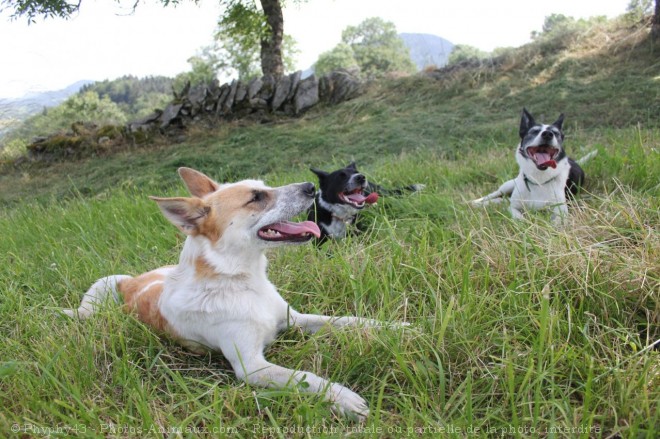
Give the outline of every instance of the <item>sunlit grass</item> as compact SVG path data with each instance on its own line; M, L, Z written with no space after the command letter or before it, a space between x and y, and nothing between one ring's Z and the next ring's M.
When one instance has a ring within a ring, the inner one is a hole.
M99 199L74 198L62 203L17 206L0 219L0 253L7 256L0 268L2 340L0 344L0 434L11 437L14 424L29 437L48 428L85 429L79 436L118 437L168 436L297 437L340 434L374 432L375 437L466 435L469 430L481 435L582 437L654 437L658 423L660 357L652 345L658 342L660 251L658 185L652 178L660 161L652 141L658 132L627 130L601 134L598 157L584 167L590 177L586 192L573 208L569 223L557 230L542 212L516 224L509 219L505 208L473 209L465 201L486 193L515 170L509 148L466 154L458 161L432 153L405 154L395 161L364 168L371 179L389 185L425 182L426 190L410 197L383 199L363 216L364 233L316 249L311 245L272 252L269 276L292 306L302 311L333 315L356 314L388 321L409 321L412 325L405 329L323 331L312 336L289 329L266 352L273 362L315 372L351 387L367 399L373 412L364 426L333 416L326 402L293 389L269 390L247 386L236 379L221 355L195 357L111 305L86 323L60 317L56 309L77 304L83 291L97 278L112 273L136 273L176 261L183 237L163 219L146 192L135 188L112 189ZM279 184L310 179L305 171L266 175L267 183ZM181 183L164 194L184 194Z
M510 52L502 67L460 71L441 80L415 77L372 83L365 95L335 107L317 107L297 120L272 119L268 124L224 122L210 131L192 126L184 144L149 146L73 162L43 163L0 163L0 437L308 437L353 435L375 437L657 437L660 420L660 298L660 130L657 46L623 26L610 40L601 28L567 51L542 55L538 44ZM313 179L309 166L332 170L353 160L369 178L387 187L425 183L424 192L400 198L383 198L361 216L363 232L340 242L283 249L270 253L269 276L288 302L299 311L332 315L354 314L387 321L410 321L406 329L330 330L311 335L288 329L266 352L274 363L315 372L352 388L367 399L372 412L363 426L335 416L321 398L291 389L261 389L238 381L220 354L197 356L162 338L112 304L84 323L62 317L57 310L74 306L94 280L110 274L135 274L177 261L183 238L162 216L148 195L185 195L175 170L180 166L194 167L221 181L261 177L272 186ZM467 202L490 192L518 172L513 156L519 113L523 105L546 120L566 112L566 149L576 159L596 149L599 154L586 165L587 183L566 224L556 228L543 211L513 223L504 204L476 210Z

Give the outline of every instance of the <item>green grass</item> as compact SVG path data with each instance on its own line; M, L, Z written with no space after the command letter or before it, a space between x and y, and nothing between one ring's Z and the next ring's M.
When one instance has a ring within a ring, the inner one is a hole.
M649 101L618 99L615 88L603 120L601 100L592 107L584 90L573 101L561 94L562 85L549 81L550 92L499 76L487 78L476 88L466 88L466 77L443 82L412 78L376 84L366 96L337 107L319 109L298 120L267 125L225 126L180 144L69 163L27 165L7 171L0 179L3 209L0 213L0 407L0 437L198 437L309 437L346 435L384 437L657 437L660 420L660 353L657 349L660 317L660 131L652 57L641 70L637 56L629 69L647 74L641 92ZM387 186L421 182L428 185L422 193L402 198L384 198L364 213L365 233L317 249L310 245L271 252L269 275L287 301L299 311L332 315L354 314L389 321L408 321L412 325L402 330L328 330L311 336L289 329L266 352L272 362L310 371L351 387L368 401L372 412L364 426L333 416L327 403L295 389L261 389L238 382L221 355L197 356L158 336L113 304L84 323L59 316L58 309L77 305L83 292L100 276L122 273L134 274L176 261L183 238L146 196L185 194L174 170L182 165L200 168L218 180L262 176L271 186L312 179L308 165L329 170L354 158L371 179ZM489 192L517 172L513 154L519 107L548 108L546 118L553 118L565 105L571 105L566 146L575 158L597 148L600 154L584 167L589 180L565 227L555 228L543 212L513 223L504 206L475 210L465 202ZM608 84L626 84L626 76L613 73Z
M14 208L0 220L0 252L8 258L0 268L3 341L0 345L1 435L11 435L11 426L85 429L90 436L139 437L145 432L155 438L158 431L204 431L231 432L231 437L304 436L286 429L297 428L320 432L378 431L392 438L408 432L477 431L525 437L534 432L556 432L555 436L607 437L616 432L626 437L653 437L659 422L658 352L648 348L658 337L660 271L659 190L648 181L660 172L660 158L652 145L659 132L630 129L602 134L617 141L600 147L600 155L585 167L591 182L565 229L556 230L541 213L520 224L511 221L503 209L473 210L463 200L485 193L512 170L507 147L486 156L494 167L488 175L475 174L474 168L484 160L481 153L469 154L460 162L425 153L402 156L396 162L365 169L376 180L390 182L424 181L429 185L423 193L402 199L384 199L365 215L366 233L316 250L311 246L284 249L271 253L270 277L293 307L303 311L333 315L354 314L390 321L409 321L413 325L406 329L328 331L312 336L288 330L266 353L274 362L315 372L350 386L368 399L373 413L363 427L332 416L326 403L297 391L257 389L238 382L221 356L194 356L154 333L113 306L85 323L59 317L56 309L76 305L83 291L97 278L112 273L136 273L176 261L182 238L140 189L109 191L102 199L77 198L50 206L28 205ZM299 180L306 175L293 172L268 176L273 184ZM184 193L181 185L169 194Z

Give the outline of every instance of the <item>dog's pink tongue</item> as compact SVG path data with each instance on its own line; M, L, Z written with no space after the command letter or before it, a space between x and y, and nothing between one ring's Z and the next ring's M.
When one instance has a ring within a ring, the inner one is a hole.
M540 165L544 165L549 167L556 168L557 165L555 160L552 159L550 154L546 153L541 153L541 152L535 154L535 158L538 164Z
M298 223L286 221L281 222L277 223L268 226L270 229L275 230L288 235L301 235L305 233L309 233L319 238L320 236L320 230L316 223L311 221L306 221Z
M379 197L378 193L374 192L372 192L366 197L365 202L369 204L373 204L376 203Z
M366 197L361 193L354 193L346 196L346 198L353 202L357 204L360 204L366 201L367 197Z

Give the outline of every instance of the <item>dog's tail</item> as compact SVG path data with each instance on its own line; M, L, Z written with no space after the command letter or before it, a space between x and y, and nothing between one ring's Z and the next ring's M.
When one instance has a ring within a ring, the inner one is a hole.
M399 196L409 192L415 193L424 190L427 185L419 183L402 187L389 189L373 183L369 182L368 184L367 191L365 191L369 193L376 192L381 195L386 196Z
M71 309L64 309L63 313L71 317L77 317L81 319L85 319L95 312L99 306L103 304L107 300L110 295L117 303L119 300L119 295L117 288L120 281L133 277L126 275L114 275L99 279L93 284L85 294L79 307L77 310Z
M598 150L594 150L576 161L577 164L579 165L583 165L589 161L593 158L598 154Z
M425 189L426 187L426 185L421 183L416 183L405 187L404 189L405 189L412 192L419 192Z

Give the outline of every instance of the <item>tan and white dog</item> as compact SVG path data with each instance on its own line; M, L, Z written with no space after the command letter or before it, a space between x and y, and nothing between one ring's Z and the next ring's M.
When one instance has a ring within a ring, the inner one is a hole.
M267 277L265 250L279 245L306 242L321 235L316 224L309 221L299 223L289 222L292 217L307 210L313 202L315 191L313 183L302 183L273 188L265 186L262 181L246 180L230 184L219 184L196 170L180 167L179 173L193 197L165 198L152 198L159 206L166 218L188 235L181 253L178 265L159 268L136 277L117 275L101 278L87 291L78 310L64 310L68 316L89 317L110 294L117 300L122 297L127 311L136 313L139 319L159 331L167 334L195 352L210 350L220 351L230 363L237 377L255 385L281 387L294 384L306 392L321 392L338 412L363 420L369 414L365 400L352 390L308 372L289 369L268 362L264 356L264 348L275 339L277 332L293 324L313 333L328 324L336 327L351 326L378 326L380 322L353 317L331 317L300 313L290 308Z

